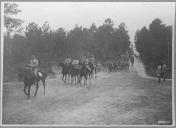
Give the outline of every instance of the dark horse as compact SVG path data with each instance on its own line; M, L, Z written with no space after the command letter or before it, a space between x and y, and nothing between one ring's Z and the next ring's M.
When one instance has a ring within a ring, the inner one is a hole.
M67 64L63 62L62 62L58 64L58 68L60 65L62 68L62 80L66 83L68 79L68 81L69 83L69 79L71 74L71 65L69 64Z
M71 64L71 85L75 80L75 84L77 79L78 82L80 78L80 74L79 76L81 66L78 64Z
M134 63L134 58L132 54L130 57L131 66L133 67Z
M89 78L93 78L93 74L95 73L95 78L96 76L96 66L90 61L89 60L88 65L90 68L91 69L89 73Z
M36 96L38 91L38 87L39 87L38 85L39 81L42 81L44 89L44 95L45 93L45 81L47 77L47 74L45 72L41 71L38 71L43 75L41 76L35 76L34 73L32 73L31 69L27 69L29 68L25 69L24 69L20 71L18 75L19 79L20 82L23 78L24 86L24 92L28 97L29 100L30 96L30 90L32 85L36 85L36 90L34 96ZM26 92L26 90L28 87L28 92Z
M84 64L80 64L79 77L80 77L78 81L79 84L81 85L82 78L84 78L84 85L87 84L88 75L90 74L91 70L92 69L88 68L88 65Z

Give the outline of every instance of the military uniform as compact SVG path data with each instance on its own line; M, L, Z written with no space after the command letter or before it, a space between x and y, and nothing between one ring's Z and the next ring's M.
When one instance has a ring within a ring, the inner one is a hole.
M161 65L158 65L156 73L159 78L161 76L161 72L162 68Z
M30 66L32 70L32 71L36 77L37 75L38 70L39 66L39 62L33 55L32 58L30 61L29 67Z

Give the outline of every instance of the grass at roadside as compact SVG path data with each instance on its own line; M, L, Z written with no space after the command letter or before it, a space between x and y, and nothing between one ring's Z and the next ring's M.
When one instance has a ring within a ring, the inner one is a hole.
M172 81L168 81L159 83L158 84L157 79L150 79L142 78L140 79L136 77L133 77L134 83L135 86L136 84L136 89L144 90L145 94L141 96L140 97L141 101L143 101L139 104L143 106L141 107L139 105L139 109L142 108L144 110L145 118L146 116L145 120L146 124L152 124L157 125L163 123L167 125L171 125L172 123ZM140 83L142 84L139 84Z

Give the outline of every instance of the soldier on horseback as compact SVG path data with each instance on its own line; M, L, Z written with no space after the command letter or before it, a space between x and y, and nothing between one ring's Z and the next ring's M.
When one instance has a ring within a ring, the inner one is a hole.
M34 56L36 55L32 55L31 58L29 65L33 74L36 76L38 76L39 60L38 62L38 59Z
M39 71L39 62L37 58L33 55L32 54L29 65L27 66L30 66L24 69L25 70L20 71L18 75L19 77L19 81L23 80L24 84L24 92L28 97L29 100L30 96L30 90L32 85L36 85L35 97L37 95L38 87L39 80L40 81L42 81L44 89L44 94L45 92L45 81L47 77L47 73L43 71ZM27 90L28 88L28 92Z

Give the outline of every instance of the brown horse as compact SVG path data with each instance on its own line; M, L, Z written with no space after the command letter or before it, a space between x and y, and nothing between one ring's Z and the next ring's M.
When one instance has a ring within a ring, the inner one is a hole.
M39 81L42 81L44 89L44 95L45 93L45 88L46 84L45 86L45 81L47 77L47 74L44 72L40 71L40 74L41 72L42 76L37 75L39 76L34 75L34 73L32 73L30 69L23 69L25 70L21 70L18 75L19 79L19 81L22 81L23 79L24 85L24 92L28 97L29 100L30 96L30 90L32 85L36 85L36 90L34 96L36 96L38 91L38 85ZM28 87L28 92L26 92L26 90Z
M87 80L89 75L91 71L91 69L87 67L89 66L85 64L80 64L79 77L79 81L77 82L81 85L82 78L84 78L84 85L87 84Z

